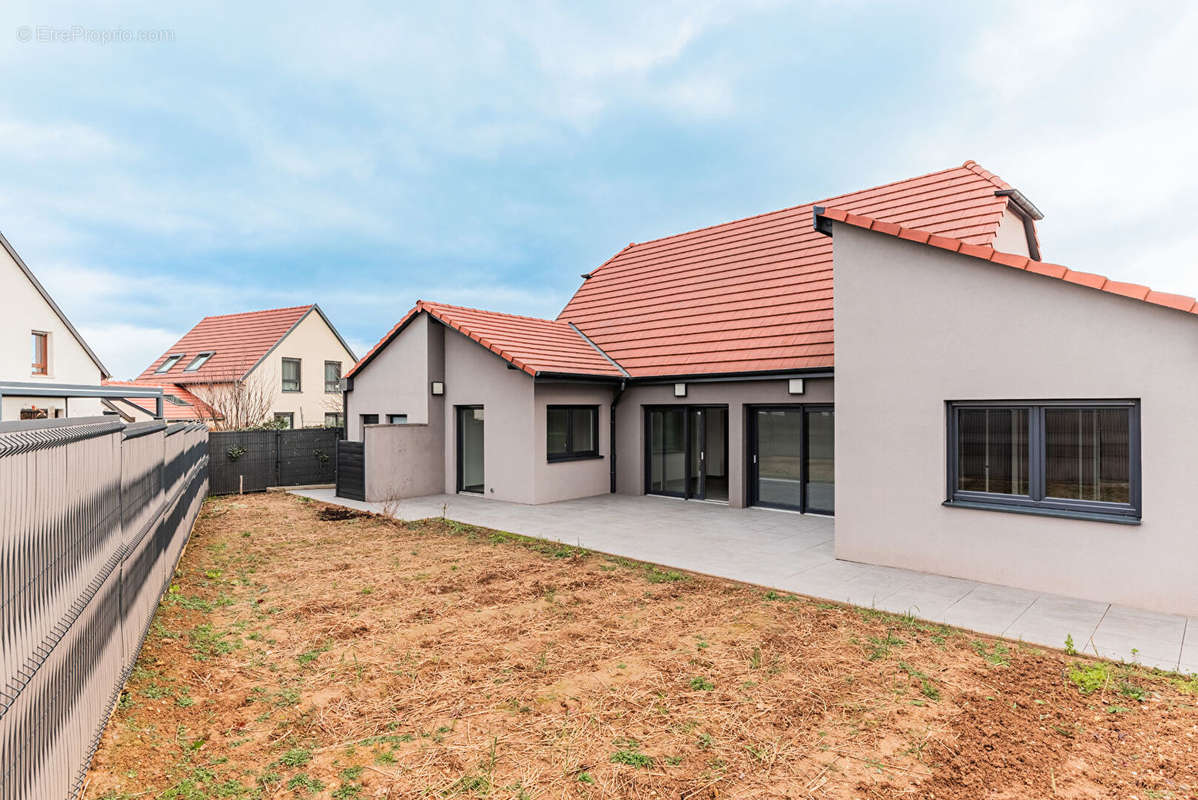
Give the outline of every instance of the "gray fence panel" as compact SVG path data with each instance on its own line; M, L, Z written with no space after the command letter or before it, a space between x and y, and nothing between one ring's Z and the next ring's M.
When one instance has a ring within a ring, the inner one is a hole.
M314 428L276 431L214 431L209 433L210 471L210 493L214 495L241 492L257 492L273 486L292 486L334 483L336 469L335 446L343 431L337 428Z
M336 496L361 501L365 501L365 481L364 442L341 440L337 444Z
M158 422L127 426L108 418L0 423L0 669L0 797L21 800L77 797L100 735L138 653L159 600L191 530L207 487L207 436L203 425L168 425Z

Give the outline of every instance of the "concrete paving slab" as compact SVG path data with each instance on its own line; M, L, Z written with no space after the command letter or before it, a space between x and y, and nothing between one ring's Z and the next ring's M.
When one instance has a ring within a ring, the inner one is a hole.
M941 621L951 625L985 633L1000 635L1031 606L1038 597L1037 593L1018 588L988 584L978 584L975 588L946 610Z
M834 519L648 496L605 495L536 506L521 505L467 495L436 495L400 501L391 511L402 520L443 516L462 522L590 548L594 550L830 600L900 613L1053 648L1062 648L1067 634L1081 651L1167 669L1198 671L1198 620L932 574L836 560L834 550ZM293 494L383 514L383 504L336 499L331 489L295 490Z
M1162 669L1177 670L1181 658L1182 644L1187 628L1187 618L1179 615L1171 615L1123 606L1112 605L1094 633L1085 651L1107 658L1131 662Z
M1037 643L1056 642L1055 647L1063 649L1067 636L1079 650L1089 640L1109 608L1109 604L1055 595L1041 595L1002 634L1008 638Z

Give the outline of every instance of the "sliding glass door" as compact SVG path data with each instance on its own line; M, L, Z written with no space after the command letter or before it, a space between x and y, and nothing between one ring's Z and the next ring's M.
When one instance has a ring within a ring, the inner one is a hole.
M726 407L671 406L647 408L646 413L646 492L691 499L704 499L724 501L728 499L727 414Z
M457 489L462 492L483 493L485 484L484 475L484 409L480 406L458 406L457 410Z
M749 503L753 505L827 514L834 514L834 415L831 407L794 405L796 406L758 407L749 409Z

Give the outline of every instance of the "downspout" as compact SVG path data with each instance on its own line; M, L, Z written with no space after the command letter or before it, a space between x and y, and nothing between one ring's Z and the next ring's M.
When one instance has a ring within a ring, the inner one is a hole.
M610 408L609 437L610 435L609 452L610 478L610 493L616 493L617 489L616 454L616 409L626 386L626 380L621 380L614 393Z

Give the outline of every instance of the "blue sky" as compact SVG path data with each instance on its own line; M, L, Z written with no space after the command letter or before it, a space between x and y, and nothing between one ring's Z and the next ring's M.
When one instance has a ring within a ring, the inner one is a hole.
M1048 215L1040 227L1045 259L1170 291L1198 294L1198 55L1198 9L1184 4L1068 3L944 4L689 3L553 4L293 2L259 9L245 3L179 9L164 3L8 3L0 14L0 227L118 377L134 375L202 316L318 301L360 355L419 298L553 317L589 270L631 241L640 241L955 165L971 157L1022 190ZM170 40L153 42L38 41L37 28L170 32Z

